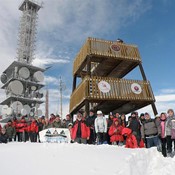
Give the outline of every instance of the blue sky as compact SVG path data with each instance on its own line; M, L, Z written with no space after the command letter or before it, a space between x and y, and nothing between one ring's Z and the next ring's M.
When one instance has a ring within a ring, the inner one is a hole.
M47 71L45 80L50 90L50 112L60 112L59 108L58 77L61 76L66 85L66 89L64 92L64 111L64 115L68 113L69 97L71 93L72 85L72 64L75 56L88 36L100 38L108 40L115 40L119 38L123 39L125 42L138 45L147 77L150 80L157 102L156 104L159 112L166 111L169 107L173 108L175 101L174 65L175 47L175 23L173 20L175 16L174 10L175 4L175 0L93 0L71 0L52 0L48 1L44 0L44 8L39 11L39 17L37 39L36 59L33 63L38 66L43 66L52 65L52 68ZM12 1L10 0L0 0L1 5L0 10L0 20L1 24L0 33L0 56L6 60L1 59L0 73L12 62L16 54L19 19L22 13L17 9L21 0ZM132 78L141 79L137 69L127 77ZM148 107L141 110L151 112L151 108ZM4 96L3 90L1 91L2 99Z

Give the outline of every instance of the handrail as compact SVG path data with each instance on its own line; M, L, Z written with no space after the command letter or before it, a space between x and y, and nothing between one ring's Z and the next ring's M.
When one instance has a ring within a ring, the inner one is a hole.
M131 45L123 43L121 43L113 41L108 41L89 37L86 41L82 48L81 48L79 52L75 58L73 65L73 74L76 74L80 67L86 59L88 55L92 55L100 57L119 59L125 59L133 61L141 62L141 59L139 51L136 45ZM114 51L111 47L113 45L119 47L119 49L118 51Z

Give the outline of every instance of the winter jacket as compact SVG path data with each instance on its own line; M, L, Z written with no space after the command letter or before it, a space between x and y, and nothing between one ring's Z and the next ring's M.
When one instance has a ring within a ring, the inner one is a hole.
M77 138L77 133L80 132L80 136L81 138L86 139L90 137L90 130L88 126L87 128L87 126L83 120L79 121L77 119L74 123L73 128L71 130L71 139L74 140ZM80 128L80 131L79 130Z
M160 129L159 129L160 127L159 126L160 122L156 120L152 119L148 119L150 120L146 120L141 127L141 134L142 138L153 136L155 136L159 134L160 134Z
M108 133L110 136L110 141L113 142L119 141L122 142L124 141L124 139L122 135L122 131L123 127L120 125L117 126L114 124L115 120L114 121L108 132Z
M161 138L165 138L166 136L166 131L165 133L166 127L166 120L161 120L160 123L161 137Z
M43 126L43 130L47 129L52 128L52 125L50 124L44 124Z
M38 132L42 131L43 129L43 123L41 122L39 122L37 123L38 127Z
M18 120L16 120L12 122L12 125L15 129L17 133L18 131L17 127L18 121Z
M122 132L123 133L121 134L126 136L126 143L125 147L128 148L138 148L138 146L136 138L132 133L132 130L128 128L123 128Z
M36 122L32 122L28 127L28 132L37 133L38 133L38 126Z
M7 143L8 137L6 133L4 134L1 133L0 136L0 143Z
M166 123L166 127L165 128L166 134L167 136L171 136L172 128L172 124L175 119L175 115L172 117L168 117Z
M68 128L69 124L74 122L71 121L73 120L66 120L66 128Z
M18 123L17 122L16 126L18 132L23 132L28 131L28 126L25 120L23 119Z
M15 137L16 132L15 128L11 125L7 125L9 124L5 125L6 133L9 139L10 138L11 139Z
M101 133L107 133L107 122L105 117L101 116L99 118L98 116L95 120L95 129L96 133L100 132Z
M62 128L62 126L61 121L57 122L55 120L52 124L52 127L55 128Z
M128 127L129 128L133 131L131 132L136 132L136 133L140 132L140 128L141 126L140 122L136 117L132 117Z
M107 122L107 126L108 130L112 125L113 123L113 119L108 119Z
M86 120L86 122L87 126L91 128L92 129L94 129L94 124L96 117L97 116L88 116Z

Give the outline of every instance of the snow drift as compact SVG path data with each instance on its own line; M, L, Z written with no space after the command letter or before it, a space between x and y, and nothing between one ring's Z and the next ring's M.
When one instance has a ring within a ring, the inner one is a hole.
M48 143L17 143L13 143L3 144L0 145L0 157L1 155L0 163L1 167L0 172L3 175L21 175L19 174L28 175L66 175L71 174L82 175L169 175L174 174L175 158L164 158L155 148L147 149L129 149L121 147L116 146L104 145L99 146L95 145L64 144Z

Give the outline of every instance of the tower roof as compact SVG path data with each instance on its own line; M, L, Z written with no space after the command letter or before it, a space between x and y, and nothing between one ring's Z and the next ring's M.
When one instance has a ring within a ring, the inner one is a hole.
M42 6L42 5L37 2L33 0L24 0L19 7L19 10L23 11L23 9L24 11L27 4L28 6L28 8L31 9L32 8L37 10L38 12L39 10Z

